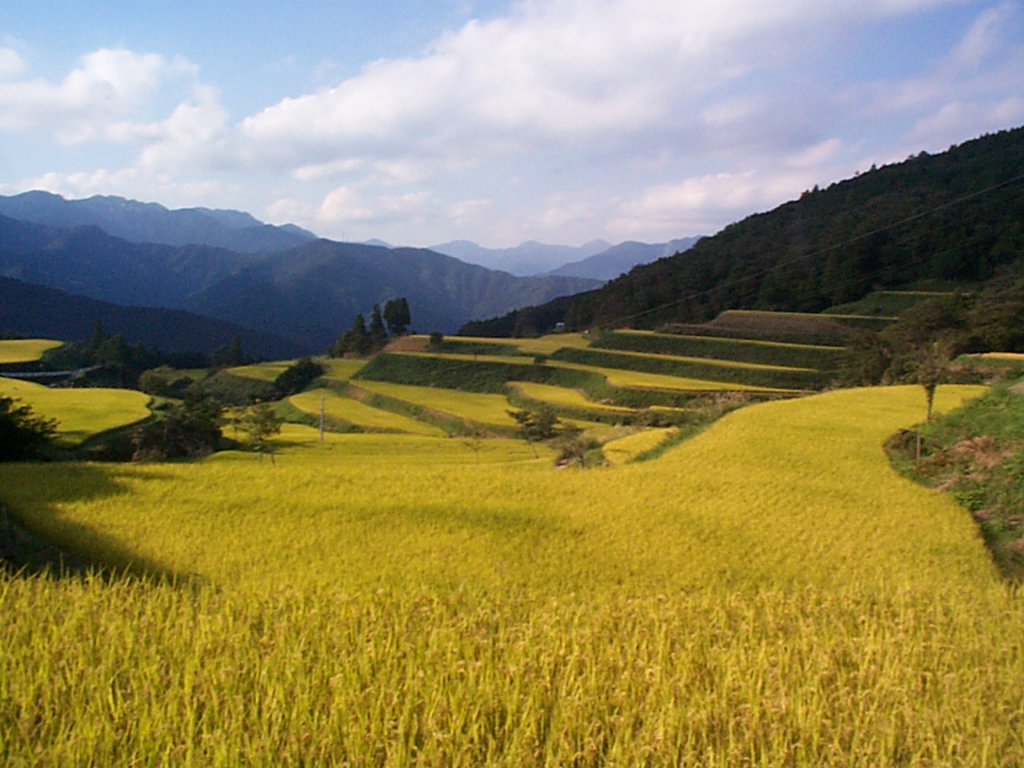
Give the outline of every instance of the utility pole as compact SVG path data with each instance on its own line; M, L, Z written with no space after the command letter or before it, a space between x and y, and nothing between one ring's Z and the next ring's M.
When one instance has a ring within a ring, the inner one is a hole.
M323 444L324 436L324 423L325 401L325 391L321 387L320 419L319 422L319 442Z

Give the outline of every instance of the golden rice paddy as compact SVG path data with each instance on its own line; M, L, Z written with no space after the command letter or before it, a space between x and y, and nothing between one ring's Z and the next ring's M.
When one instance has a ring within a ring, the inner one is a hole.
M357 765L1006 766L1024 764L1020 724L1024 704L1024 607L1000 581L968 514L953 502L892 473L880 445L889 434L924 418L920 387L844 391L744 408L650 463L586 470L552 470L548 458L512 460L477 464L474 441L409 435L333 435L322 445L311 428L290 428L275 464L239 453L190 464L0 466L0 495L13 514L47 537L135 567L179 573L186 582L0 577L0 756L11 765ZM978 389L942 387L937 406L947 411ZM378 441L357 456L359 440Z

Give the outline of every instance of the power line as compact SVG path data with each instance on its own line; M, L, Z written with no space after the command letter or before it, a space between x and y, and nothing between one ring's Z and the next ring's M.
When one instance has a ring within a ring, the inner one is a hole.
M773 272L810 260L888 231L954 206L959 205L981 196L1018 182L1024 180L1024 173L1002 182L932 207L926 210L870 231L797 257L789 261L776 264L771 267L745 275L730 282L721 283L713 287L687 295L639 312L621 316L593 326L597 329L610 327L706 296L716 291L737 286L743 283L763 277ZM918 263L922 258L896 262L899 264ZM950 252L952 248L931 255Z

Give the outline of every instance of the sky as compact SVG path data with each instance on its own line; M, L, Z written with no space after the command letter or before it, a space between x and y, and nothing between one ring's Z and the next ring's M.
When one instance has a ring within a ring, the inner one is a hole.
M295 223L331 239L428 246L462 238L498 249L529 240L574 245L592 240L657 242L715 232L727 224L863 170L1024 124L1024 0L416 0L260 2L5 0L0 20L0 195L40 188L72 198L112 194L176 208L198 206L246 210L268 223Z

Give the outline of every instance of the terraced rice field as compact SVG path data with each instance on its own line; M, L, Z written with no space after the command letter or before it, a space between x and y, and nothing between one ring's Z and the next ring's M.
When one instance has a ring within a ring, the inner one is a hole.
M538 471L546 469L555 453L544 446L538 446L539 459L524 441L513 439L491 438L477 442L465 438L407 433L324 433L322 442L317 427L287 423L282 425L281 433L272 439L275 457L275 466L288 465L325 468L345 466L355 470L367 465L390 463L395 467L405 467L407 471L418 471L420 467L435 466L457 467L461 465L492 464L516 464ZM223 451L204 458L203 463L261 464L260 456L246 451Z
M138 422L151 416L148 406L149 396L137 391L118 389L87 389L51 388L32 382L0 377L0 394L19 399L31 407L36 414L48 418L55 418L58 423L57 440L63 446L74 446L99 433Z
M360 380L358 386L362 389L426 408L484 424L503 426L515 426L516 422L506 413L510 406L504 395L464 392L448 389L412 386L374 381Z
M365 364L365 360L355 359L329 358L318 359L318 361L326 370L324 377L329 380L340 382L348 381Z
M564 406L625 414L635 413L633 409L593 402L587 398L578 390L555 386L529 382L512 382L511 384L529 398L554 405Z
M727 391L760 392L782 394L795 393L799 390L765 387L742 383L684 377L618 368L612 368L574 363L558 360L549 360L544 364L568 369L587 371L603 376L613 386L625 388L649 389L684 392L706 392Z
M228 373L235 375L262 381L273 382L281 373L298 361L274 361L236 367L228 369ZM365 364L365 360L336 358L317 358L316 362L325 368L324 378L338 382L343 382L349 379Z
M0 364L8 364L30 362L39 360L46 351L62 346L63 342L50 340L28 339L21 340L0 340Z
M322 402L325 416L330 421L353 424L373 430L401 432L439 437L444 436L444 432L439 428L399 414L370 406L352 398L342 396L333 391L320 389L304 392L288 398L288 402L300 410L315 417L319 416Z
M654 448L677 431L673 428L644 429L636 433L609 441L602 446L602 452L609 463L615 465L624 464L641 454Z
M969 515L950 500L896 476L879 446L893 432L924 418L924 398L918 386L844 391L744 408L650 463L586 470L552 471L549 459L481 463L474 441L402 435L330 435L322 446L310 428L288 427L276 465L239 452L192 464L0 466L0 497L15 515L53 539L120 562L188 575L187 583L0 577L0 750L8 764L65 765L574 765L1010 766L1024 763L1018 716L1024 709L1024 603L1000 582ZM936 407L947 411L980 389L940 387Z
M261 381L273 382L276 378L296 361L275 361L235 367L227 369L228 373L237 376L254 379Z

